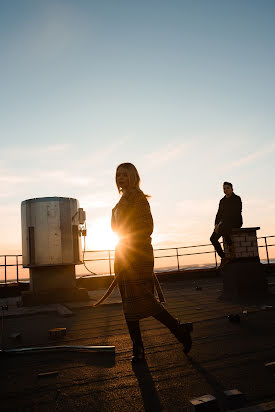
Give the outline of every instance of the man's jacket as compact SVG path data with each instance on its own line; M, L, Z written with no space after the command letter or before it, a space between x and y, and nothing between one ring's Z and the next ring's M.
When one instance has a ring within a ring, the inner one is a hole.
M232 191L232 195L228 198L225 196L220 200L219 204L219 208L215 220L215 224L221 222L225 225L234 228L240 228L243 222L242 217L242 205L241 198Z

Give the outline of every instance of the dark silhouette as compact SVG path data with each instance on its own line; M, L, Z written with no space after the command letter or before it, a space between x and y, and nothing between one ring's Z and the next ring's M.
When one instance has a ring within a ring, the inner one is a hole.
M158 412L162 411L161 403L151 374L146 360L144 360L141 364L133 363L132 368L138 381L143 401L144 407L145 412L151 412L153 411Z
M114 268L115 272L115 280L103 297L96 305L100 303L110 294L117 283L120 290L125 318L133 344L133 362L144 361L144 350L139 323L140 319L153 316L170 330L183 345L185 354L190 351L192 343L190 334L193 324L182 324L169 313L163 306L161 302L165 301L162 291L154 271L154 257L151 242L151 235L153 231L153 221L147 197L140 188L140 178L136 168L130 163L123 163L116 168L116 183L119 193L123 195L112 211L112 229L118 233L120 239L116 248ZM159 299L154 295L156 291Z
M242 219L242 205L241 198L233 192L233 187L232 183L228 182L223 182L223 189L225 196L220 200L217 214L216 214L214 230L210 238L210 240L219 256L220 256L222 260L221 265L228 262L226 258L225 259L225 254L218 240L221 236L223 236L231 251L231 255L233 253L231 236L232 228L240 228L243 222Z

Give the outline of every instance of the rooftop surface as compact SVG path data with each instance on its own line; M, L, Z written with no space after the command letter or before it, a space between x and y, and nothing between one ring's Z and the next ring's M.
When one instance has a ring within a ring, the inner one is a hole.
M147 360L145 364L133 367L131 363L131 343L122 311L119 295L117 291L103 304L97 308L92 308L91 303L103 294L102 290L90 292L91 302L28 308L16 308L16 298L1 300L1 304L9 303L9 310L4 312L4 348L46 345L115 345L115 354L64 352L1 355L1 411L142 411L184 411L189 404L189 400L209 393L216 397L221 411L230 409L224 391L236 388L243 393L249 406L275 399L275 372L264 364L275 361L275 311L275 294L261 300L239 303L226 301L221 298L222 282L219 278L191 281L165 282L162 287L167 301L166 308L183 322L194 322L193 345L189 357L182 352L182 347L170 332L153 318L144 319L141 324ZM67 334L53 343L48 336L48 329L66 326ZM240 315L240 323L231 323L226 316L231 313ZM38 373L57 372L49 376L39 377ZM16 333L21 333L22 341L11 337ZM196 289L197 284L202 290Z

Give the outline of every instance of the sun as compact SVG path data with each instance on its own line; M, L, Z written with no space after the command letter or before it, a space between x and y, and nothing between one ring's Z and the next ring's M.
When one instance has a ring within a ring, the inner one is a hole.
M91 222L87 222L87 229L86 248L90 250L111 250L115 249L115 247L118 241L118 236L112 231L109 217L105 216L106 217L101 217L96 219Z

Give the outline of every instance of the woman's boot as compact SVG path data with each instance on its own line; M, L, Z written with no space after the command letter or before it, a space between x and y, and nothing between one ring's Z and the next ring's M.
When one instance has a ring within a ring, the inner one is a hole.
M173 333L180 343L182 343L184 347L184 349L183 349L186 354L191 350L192 344L191 332L193 331L193 324L191 323L181 323L175 318L165 309L157 315L153 316L164 325L169 328L169 330Z
M184 353L186 354L190 352L192 346L192 342L191 333L193 330L193 324L189 322L190 323L180 323L179 321L178 332L176 336L181 343L182 341L184 348Z
M139 363L144 361L145 360L144 349L143 344L138 343L134 341L133 342L133 351L132 360L131 358L132 363Z
M130 336L133 343L133 348L132 363L137 363L141 362L145 360L144 352L144 348L142 340L140 328L139 321L127 321L127 325L129 330Z

